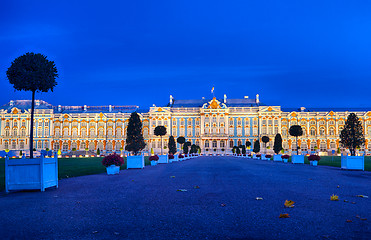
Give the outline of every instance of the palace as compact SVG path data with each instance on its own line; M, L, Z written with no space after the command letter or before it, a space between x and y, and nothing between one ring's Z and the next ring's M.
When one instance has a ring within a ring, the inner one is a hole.
M153 148L156 154L161 151L161 139L153 134L155 126L166 126L167 135L163 136L165 149L170 135L175 137L184 136L186 140L201 147L202 153L230 153L233 146L244 145L248 139L251 143L263 136L269 136L270 142L266 145L272 148L275 135L281 133L283 140L283 146L286 152L296 151L295 139L288 134L288 130L291 125L301 125L303 129L303 136L299 138L298 143L302 152L318 151L325 155L341 148L339 136L349 113L355 112L362 122L366 141L365 146L359 150L367 154L371 153L371 111L364 109L307 109L303 107L299 109L286 109L279 106L267 106L260 103L258 94L254 100L247 97L239 99L228 99L225 94L223 99L176 100L171 96L167 105L159 107L154 106L145 111L141 111L138 106L54 106L42 100L36 100L35 105L34 145L37 150L48 149L60 150L67 153L73 149L80 150L88 149L92 151L99 149L106 152L121 151L125 145L127 124L131 113L137 111L140 115L143 125L143 135L147 144L145 151ZM0 107L0 150L8 149L28 151L31 104L30 100L13 100Z

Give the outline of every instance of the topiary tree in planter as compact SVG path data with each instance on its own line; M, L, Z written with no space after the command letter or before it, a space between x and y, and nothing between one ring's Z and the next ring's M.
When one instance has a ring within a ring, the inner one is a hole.
M14 89L20 91L31 91L32 93L31 112L30 141L30 158L33 158L33 153L34 149L33 144L34 113L35 99L35 92L48 92L50 89L52 92L57 83L55 79L59 76L54 62L48 60L46 56L39 53L36 54L31 52L16 58L11 64L6 73L9 83L13 85Z
M355 152L357 148L359 148L364 145L365 141L365 138L363 134L363 129L362 124L356 114L352 113L350 113L347 118L344 128L341 132L340 135L340 142L344 147L349 148L350 152L352 156L355 156Z
M238 155L241 154L240 148L238 147L236 147L236 152Z
M253 151L255 153L259 153L260 151L260 144L259 140L257 140L254 142L254 146Z
M132 152L134 155L138 155L139 152L145 148L146 144L143 137L142 132L142 123L140 119L139 114L135 112L133 112L130 117L127 129L127 134L125 150Z
M280 134L278 134L280 133L276 134L274 141L274 144L273 149L276 154L277 154L283 149L282 144L282 138Z
M236 151L237 146L235 146L232 148L232 152L233 154L237 152Z
M301 126L299 125L294 125L290 127L289 132L290 135L296 137L296 143L297 151L297 155L299 155L298 152L299 147L298 146L298 137L303 135L303 131Z
M241 148L241 153L245 155L246 153L246 149L245 145L242 145Z
M248 139L246 142L246 148L250 148L251 147L251 143Z
M156 136L160 136L161 138L161 156L162 154L163 144L162 140L162 136L166 135L167 132L165 127L163 126L158 126L154 129L154 133Z
M181 144L181 149L183 149L183 145L185 142L185 138L181 136L177 138L177 143Z
M96 153L98 157L99 154L100 156L100 149L98 148Z
M268 136L263 136L262 139L262 141L264 144L265 149L267 149L266 146L267 144L270 140Z
M198 151L198 149L196 145L194 144L192 144L191 147L190 152L191 154L199 152Z
M168 149L169 153L169 154L173 154L174 155L177 151L175 140L173 136L170 136L169 138L168 145L169 151Z
M189 148L187 147L191 146L191 142L185 142L183 145L183 152L184 154L188 154L189 150Z

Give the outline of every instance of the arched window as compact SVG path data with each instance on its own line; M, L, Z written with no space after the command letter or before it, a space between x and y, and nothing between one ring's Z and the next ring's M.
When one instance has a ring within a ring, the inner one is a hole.
M98 143L97 147L101 150L103 150L104 149L103 144L103 142L98 142Z
M90 137L94 137L96 134L95 135L95 130L96 129L92 128L90 130L89 136L90 134ZM90 148L90 147L89 146L89 148Z
M8 149L9 148L9 144L8 141L5 141L4 144L4 149Z
M224 140L221 140L220 143L220 147L223 148L225 147L225 143Z
M205 140L205 148L208 148L209 146L209 141L207 140Z
M317 149L315 149L317 145L315 142L311 142L310 146L311 150L311 151L315 151Z
M239 139L238 138L237 145L237 146L241 146L242 145L242 141Z
M112 151L113 150L113 146L111 142L108 142L106 145L106 150L108 151Z
M235 141L231 140L229 142L229 147L232 148L234 147L234 142Z
M17 129L15 129L17 128L13 129L13 137L16 137L17 135Z
M58 142L55 142L53 148L55 151L59 150L60 148L60 146Z
M310 135L312 136L316 136L316 132L315 128L311 128L310 131Z
M325 134L325 129L321 127L320 130L320 136L324 136Z
M331 150L332 149L336 149L336 143L335 142L331 142L330 145Z
M77 151L77 143L76 142L72 142L71 145L71 149L75 148Z
M26 129L21 129L21 135L22 137L26 136Z
M25 147L24 141L21 141L20 144L20 148L22 151Z
M95 151L95 143L94 142L90 142L89 145L89 150L93 151L94 149Z
M215 148L217 147L217 142L218 141L214 140L212 142L212 147Z
M14 149L15 151L16 147L16 142L14 140L12 143L12 149Z
M329 134L330 136L334 136L335 134L334 128L330 128L329 130Z
M63 134L64 136L68 136L69 135L68 132L69 132L68 128L66 128L63 130Z
M327 151L327 147L325 142L321 142L320 145L320 151L322 152L326 152Z
M115 147L116 151L120 151L121 145L121 143L120 142L116 142Z
M307 151L308 150L307 147L307 143L302 142L301 145L301 150L303 151Z
M287 142L284 142L283 145L284 150L287 151L289 150L289 146Z
M198 146L199 146L199 140L196 140L196 141L195 145Z
M81 142L80 147L81 150L85 150L86 146L86 143L85 142Z
M64 142L62 146L63 150L64 151L68 151L68 143L66 142Z

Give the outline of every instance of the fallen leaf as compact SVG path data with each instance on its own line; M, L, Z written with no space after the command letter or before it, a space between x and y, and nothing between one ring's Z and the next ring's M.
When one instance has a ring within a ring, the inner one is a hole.
M338 201L339 199L339 197L338 196L333 194L330 198L331 201Z
M285 213L284 214L280 214L279 217L280 218L290 218L289 214Z
M352 222L352 220L348 220L350 219L347 220L345 221L349 223Z
M184 189L179 189L176 191L185 192L188 190Z
M368 219L366 218L360 218L360 220L364 221Z
M295 206L293 205L295 202L291 200L286 200L284 204L285 207L288 208L292 208Z
M197 186L194 186L195 189L199 189L201 187Z
M357 195L357 197L366 198L368 198L368 196L362 195Z
M223 203L222 202L221 206L224 207L227 205Z
M256 197L256 200L263 200L263 198L261 197Z
M170 178L175 178L175 176L170 176Z

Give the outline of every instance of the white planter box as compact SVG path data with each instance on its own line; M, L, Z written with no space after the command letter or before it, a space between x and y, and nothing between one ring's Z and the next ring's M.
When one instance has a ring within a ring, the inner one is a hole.
M158 155L159 157L158 163L160 164L163 163L168 163L169 162L168 155Z
M106 167L107 173L109 175L119 174L120 168L120 166L110 165L112 166Z
M157 165L157 161L149 161L151 162L151 166L156 166Z
M138 155L136 156L128 156L127 159L127 169L136 168L144 168L145 166L144 159L144 155Z
M273 161L283 161L281 157L283 155L280 154L275 155L273 157Z
M292 155L291 157L292 163L297 164L304 164L304 155Z
M342 155L341 158L341 169L356 170L363 170L364 172L364 156L352 156Z
M21 159L10 159L6 156L5 163L5 184L6 192L9 192L11 190L22 190L39 189L44 192L46 188L56 186L58 189L58 159L56 154L53 158L47 158L47 159L42 156L40 158L28 159L23 158Z
M174 155L174 159L171 160L173 161L179 161L179 159L178 155Z

